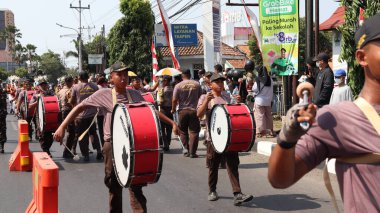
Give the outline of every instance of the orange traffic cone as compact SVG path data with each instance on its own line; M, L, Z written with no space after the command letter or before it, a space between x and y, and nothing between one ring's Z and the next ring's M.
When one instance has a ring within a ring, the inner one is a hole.
M18 144L16 148L9 161L9 170L12 171L31 171L33 163L32 154L29 149L29 142L28 125L27 121L23 120L19 120L18 123L18 131L19 129L18 138Z

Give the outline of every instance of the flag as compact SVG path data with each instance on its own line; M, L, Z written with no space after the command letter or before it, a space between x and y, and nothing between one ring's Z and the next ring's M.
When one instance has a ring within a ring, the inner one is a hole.
M364 15L365 11L363 8L360 8L359 21L359 26L363 26L361 25L363 24L365 19Z
M156 77L155 75L157 72L159 68L158 65L157 53L156 52L154 39L152 39L152 44L151 49L152 55L152 59L153 75L153 80L156 81Z
M258 20L255 14L246 6L245 5L245 0L242 0L242 2L244 5L245 11L250 24L256 37L257 41L258 48L259 48L261 52L261 32L259 27Z
M180 67L180 65L175 55L174 44L172 35L171 26L168 16L162 4L161 0L157 0L157 2L160 12L165 32L168 45L172 59L173 60L174 68L179 69Z

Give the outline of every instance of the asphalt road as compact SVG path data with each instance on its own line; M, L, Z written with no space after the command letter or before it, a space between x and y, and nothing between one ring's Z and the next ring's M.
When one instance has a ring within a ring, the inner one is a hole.
M170 153L164 155L162 175L158 183L149 185L143 189L148 201L148 212L155 212L195 213L204 212L330 212L334 212L333 206L324 186L321 169L315 169L296 184L288 189L284 190L273 189L267 181L267 164L268 158L253 152L240 154L240 180L243 193L251 194L255 197L251 202L239 207L233 206L233 194L226 170L220 170L217 191L220 197L219 201L211 202L207 200L208 190L207 180L208 170L205 166L205 147L200 142L198 154L201 158L193 159L183 157L178 142L173 139ZM59 167L59 212L64 213L103 213L108 211L108 191L103 182L104 167L102 162L97 161L92 153L90 163L77 162L61 158L63 147L56 142L51 149L54 160ZM17 144L17 120L10 114L7 119L7 125L8 141L5 146L6 154L0 154L0 213L16 213L25 212L26 208L32 199L32 183L31 172L9 172L8 161ZM124 191L124 212L130 212L128 189ZM34 152L42 150L37 142L31 142L30 149ZM339 194L335 178L332 174L332 180L336 195ZM342 206L340 197L338 197L339 205Z

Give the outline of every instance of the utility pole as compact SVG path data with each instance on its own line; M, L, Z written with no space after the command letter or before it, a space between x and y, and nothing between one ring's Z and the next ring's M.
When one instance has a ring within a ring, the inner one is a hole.
M102 44L103 60L101 73L103 73L106 68L106 52L105 37L105 25L103 25L102 30Z
M79 72L83 71L82 70L82 26L81 19L82 10L86 9L90 9L90 5L89 5L86 7L82 7L81 2L81 0L79 0L79 6L77 7L72 6L72 4L70 4L70 8L72 9L76 9L79 13L79 33L78 37L79 43Z
M319 51L319 0L315 0L315 43L314 45L315 55L318 55Z
M312 36L313 38L313 0L305 0L306 23L306 58L311 57L312 57L314 52L313 49Z

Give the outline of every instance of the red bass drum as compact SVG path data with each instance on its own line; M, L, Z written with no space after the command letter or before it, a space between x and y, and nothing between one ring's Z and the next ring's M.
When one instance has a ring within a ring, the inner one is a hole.
M209 122L209 133L212 141L212 145L214 149L217 153L222 153L226 151L231 151L246 152L250 150L254 144L256 131L254 118L252 110L245 104L228 104L224 105L216 105L212 108L210 117Z
M113 111L111 129L112 155L114 168L119 184L124 187L128 187L132 185L152 184L157 182L161 174L163 158L163 153L162 149L163 145L160 124L158 116L153 105L146 103L140 103L136 104L127 104L129 105L120 104L116 105Z
M41 132L53 132L58 128L60 123L59 124L60 119L59 118L61 109L59 100L57 96L41 96L38 98L37 111L37 120L38 124L37 126Z

